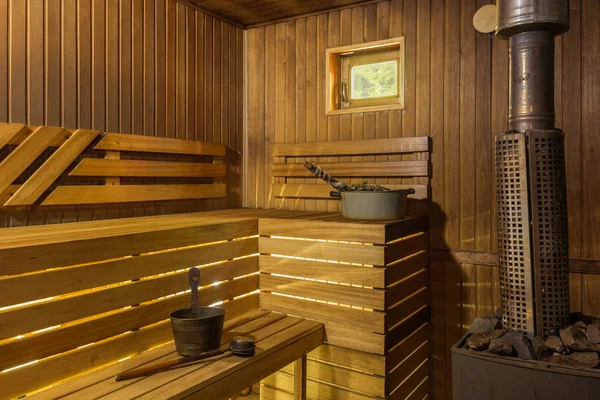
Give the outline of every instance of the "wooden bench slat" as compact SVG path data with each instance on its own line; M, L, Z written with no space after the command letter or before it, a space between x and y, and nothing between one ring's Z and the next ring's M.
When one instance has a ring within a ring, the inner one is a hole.
M355 140L301 143L277 144L273 145L273 156L277 157L324 156L364 155L379 154L392 154L416 152L424 152L429 150L429 137L411 137L408 138L374 139L370 140Z
M99 131L78 129L38 168L4 205L9 206L31 205L54 183L65 170L87 147L98 135Z
M345 285L341 285L275 276L267 274L260 274L259 287L261 291L272 292L328 301L344 304L381 310L385 310L385 292L382 290L361 288Z
M429 353L428 342L418 350L406 361L406 365L395 370L388 378L386 383L388 387L388 393L394 391L388 399L406 399L409 394L414 391L429 374L429 360L428 362Z
M330 196L330 192L334 190L331 186L324 184L291 184L273 184L271 187L272 196L276 197L299 198L306 198L325 199L335 201L340 201ZM428 189L427 185L396 184L382 184L387 188L394 190L411 188L415 190L415 194L409 194L408 198L419 200L423 200L428 198Z
M431 326L429 322L427 322L413 332L404 340L388 352L386 359L386 364L385 371L390 372L394 369L424 343L428 341L431 335Z
M5 203L20 187L20 185L9 185L4 191L0 193L0 205Z
M294 240L260 237L259 240L259 247L262 254L292 255L297 257L310 258L325 260L350 262L373 265L385 265L385 260L384 247L380 246L371 246L359 244L334 243L315 241Z
M268 293L262 293L259 299L261 308L293 315L296 315L316 320L332 322L338 324L379 333L385 333L384 324L385 314L374 311L373 312L329 304L313 301L297 299Z
M385 301L386 309L388 309L417 291L429 285L429 277L428 270L424 269L391 286L388 286L385 292Z
M325 326L326 342L334 345L375 354L384 355L386 350L386 337L385 335L369 331L362 330L355 327L342 325L325 321Z
M326 343L308 354L307 358L339 365L352 369L368 372L377 375L384 376L386 372L386 357L379 355L327 344Z
M191 217L179 217L166 220L174 223L147 222L144 226L136 226L136 222L124 223L119 227L115 222L102 224L86 224L84 229L74 229L71 233L63 229L44 229L43 240L28 239L17 237L13 242L19 243L16 247L0 249L0 275L13 275L59 267L69 266L127 256L219 241L256 235L258 226L257 220L232 218L228 223L217 223L212 220L197 222ZM76 225L82 223L65 225Z
M307 385L307 398L312 399L343 400L379 400L377 397L365 395L326 383L308 379L306 383ZM262 381L261 390L261 400L264 396L265 400L287 400L289 395L291 399L295 400L294 395L288 392L294 389L294 375L280 371L275 374L273 374Z
M60 268L33 274L27 274L10 277L0 278L0 307L22 303L30 301L126 281L173 271L173 270L193 267L258 253L258 238L252 238L172 251L136 256L110 261L67 268ZM258 259L253 257L201 268L202 280L206 283L225 280L258 271Z
M12 144L17 141L21 142L27 135L31 133L30 128L24 124L20 124L0 122L0 149L9 144Z
M167 354L174 354L174 347L171 328L169 320L165 320L159 323L128 334L114 337L91 346L78 349L62 354L57 357L48 358L30 366L11 371L6 374L0 374L0 384L12 378L22 380L16 385L12 385L11 392L18 396L24 388L36 387L39 389L57 380L64 379L79 373L138 353L164 343L170 343L166 346L169 350ZM244 331L243 324L229 329L234 329ZM41 398L47 397L46 393L42 392L37 395ZM137 356L132 359L138 362ZM81 398L97 398L93 397L78 397ZM93 371L92 376L97 375ZM110 381L114 382L114 376Z
M319 166L330 174L335 177L360 177L364 178L371 177L427 177L429 174L429 161L390 161L388 162L366 162L344 163L337 163L333 162L319 163ZM302 164L276 164L272 165L272 175L278 177L302 177L309 178L314 177L310 171L305 168Z
M277 257L262 255L259 258L259 268L261 272L275 274L303 277L318 280L323 280L357 285L368 286L376 288L385 288L386 269L382 268L374 268L335 263Z
M259 219L259 234L265 236L280 236L329 240L381 244L385 244L385 230L383 226L377 225L370 225L362 223L356 223L351 221L345 222L339 222L316 220L309 221L296 219L266 218Z
M427 286L408 296L399 303L398 303L391 308L387 310L386 319L386 328L389 330L402 321L420 309L429 305L429 292Z
M424 250L428 250L429 246L429 237L428 233L422 233L397 242L389 243L386 247L385 254L386 266L411 255Z
M226 154L226 147L222 144L189 140L175 139L126 134L112 133L107 133L95 147L95 149L106 150L128 151L179 154L198 155L206 155L224 157Z
M16 179L45 151L54 140L61 138L66 140L69 136L70 132L62 128L56 127L40 127L32 133L13 151L0 163L0 193L4 192L9 185L13 184L14 180Z
M422 252L398 262L387 266L385 272L386 286L390 286L399 281L423 269L427 269L429 264L428 253Z
M309 360L307 364L307 375L309 379L314 379L323 382L350 389L361 393L365 395L380 397L385 397L385 378L378 376L364 373L313 360ZM283 371L293 373L291 366L287 366Z
M169 185L125 185L103 186L97 185L83 186L58 186L42 203L42 205L61 205L94 204L155 201L186 199L218 198L226 197L226 184L171 184Z
M222 177L226 177L226 164L222 163L203 163L181 162L150 161L138 160L125 160L123 159L115 160L95 158L85 158L68 174L71 176L99 176L122 177L195 177L199 178Z
M187 274L183 272L150 279L127 283L102 290L90 291L80 295L66 297L62 297L38 304L33 304L23 308L10 309L0 313L0 340L94 315L152 300L188 289ZM230 285L236 288L238 295L251 292L258 288L258 278L255 274L232 281ZM200 291L200 297L222 292L220 286L204 286Z

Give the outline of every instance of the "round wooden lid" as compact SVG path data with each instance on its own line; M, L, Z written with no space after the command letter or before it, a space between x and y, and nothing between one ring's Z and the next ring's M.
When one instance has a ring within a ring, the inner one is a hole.
M496 5L490 4L481 7L474 15L473 20L473 24L476 30L482 33L490 33L495 30L497 13L496 9Z

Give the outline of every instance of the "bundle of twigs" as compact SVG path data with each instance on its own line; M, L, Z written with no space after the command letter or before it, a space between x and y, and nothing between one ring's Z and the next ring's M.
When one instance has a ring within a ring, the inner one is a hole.
M347 184L338 180L319 167L314 161L308 161L308 160L304 162L304 166L314 175L318 178L321 179L329 184L337 190L341 192L344 191L374 191L378 192L385 191L389 190L389 189L377 184L378 185L369 185L365 180L360 184Z

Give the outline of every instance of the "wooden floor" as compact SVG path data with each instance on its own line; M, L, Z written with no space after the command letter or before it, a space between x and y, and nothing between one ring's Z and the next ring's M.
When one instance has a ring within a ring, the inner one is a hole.
M322 343L322 324L267 311L254 310L226 322L222 339L222 349L226 351L232 338L239 335L252 337L257 345L257 352L254 357L248 358L233 356L225 357L213 362L202 362L156 374L150 377L127 380L116 382L113 375L135 368L180 357L175 351L174 343L171 342L126 360L118 364L86 374L55 387L27 397L37 399L53 399L57 398L70 399L118 399L139 398L150 399L159 398L163 399L188 398L220 399L232 396L267 375L293 361L297 356L313 349Z

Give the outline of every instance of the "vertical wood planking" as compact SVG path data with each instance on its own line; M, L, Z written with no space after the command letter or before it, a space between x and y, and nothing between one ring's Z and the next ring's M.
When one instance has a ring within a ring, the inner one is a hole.
M242 141L242 99L241 95L242 43L242 29L220 22L218 40L211 31L205 43L204 14L194 8L169 0L0 0L0 121L19 122L37 125L64 126L70 129L82 128L156 136L176 136L178 131L167 127L179 127L180 134L191 139L205 140L204 131L205 44L220 55L215 61L211 55L210 70L218 68L220 75L218 83L210 82L222 95L215 104L211 117L219 119L219 133L209 138L235 146ZM65 207L49 209L29 208L0 212L0 227L78 221L169 212L182 212L181 204L165 207L163 203L149 203L128 207L109 206L95 207ZM183 61L176 60L177 40L183 45ZM187 210L196 210L198 202L190 200ZM182 108L176 108L177 96L183 96ZM183 129L177 116L184 112ZM178 6L185 17L177 19ZM178 75L175 66L183 68L183 73ZM75 184L84 184L84 178L78 178ZM222 208L227 203L221 202L213 206ZM190 83L177 86L177 81ZM240 189L231 189L239 195Z

